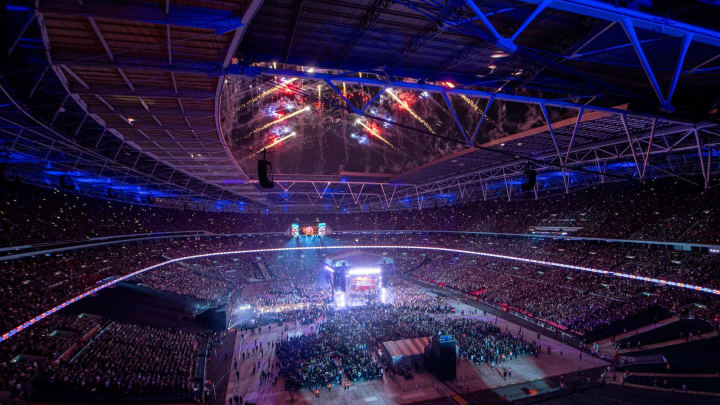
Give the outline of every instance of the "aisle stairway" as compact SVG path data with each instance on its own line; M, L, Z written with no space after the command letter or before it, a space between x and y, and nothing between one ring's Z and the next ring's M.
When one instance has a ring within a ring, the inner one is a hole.
M619 378L613 379L605 377L605 383L620 384L624 386L634 387L669 392L682 392L686 394L693 394L720 397L720 377L716 374L681 374L659 373L648 373L630 372L628 373L618 373ZM683 384L686 384L685 389L683 389ZM715 403L717 402L711 401L707 403Z
M664 347L676 345L685 342L685 340L680 338L670 340L653 344L648 345L644 345L641 347L635 347L620 349L619 354L625 354ZM719 336L717 331L711 331L698 336L694 336L692 340L704 339L708 339L715 336Z
M641 327L627 331L615 336L615 341L619 341L625 338L661 327L679 320L678 316L673 316L662 320L657 322L657 323L645 325ZM596 342L599 346L598 355L604 358L612 358L615 354L616 350L612 342L612 337L607 337Z
M259 269L260 269L261 273L265 279L265 280L270 281L272 278L267 268L263 262L255 262L255 263Z
M618 341L631 336L637 334L649 331L668 324L678 321L680 318L677 316L674 316L664 319L653 324L648 324L641 327L624 332L615 336L615 340ZM608 337L597 341L598 344L602 346L602 345L610 342L612 337Z

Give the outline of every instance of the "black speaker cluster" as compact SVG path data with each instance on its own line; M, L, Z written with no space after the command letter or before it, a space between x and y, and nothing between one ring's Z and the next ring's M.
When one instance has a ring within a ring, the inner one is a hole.
M536 170L532 169L529 169L525 171L526 178L527 176L527 182L523 183L521 187L523 191L528 191L532 190L535 186L537 181L537 175Z
M0 163L0 183L4 184L11 187L15 187L19 186L21 182L19 176L10 169L8 164L4 163Z
M432 339L431 343L425 349L424 358L427 369L441 381L455 380L456 376L456 341L454 337L447 335L439 336L435 335Z
M60 185L62 189L70 190L74 190L75 189L75 185L70 177L66 175L64 175L60 177Z
M258 161L258 176L259 182L262 188L274 188L274 182L272 179L272 174L271 163L266 159L264 154L262 159Z

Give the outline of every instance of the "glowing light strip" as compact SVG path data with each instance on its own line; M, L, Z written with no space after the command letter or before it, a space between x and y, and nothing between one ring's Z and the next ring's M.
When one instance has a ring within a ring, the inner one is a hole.
M281 138L274 140L274 141L255 152L255 154L257 154L261 152L269 149L275 146L292 137L296 136L296 132L293 132Z
M246 137L246 138L255 133L261 131L270 127L276 124L284 121L303 112L310 111L310 106L307 106L302 109L296 111L277 119L261 126L251 131Z
M261 93L255 97L243 104L237 107L236 110L240 110L257 101L279 90L287 87L291 83L299 79L295 77L290 79L285 82L271 88Z
M360 120L356 120L357 123L366 129L369 133L375 137L376 137L388 145L392 148L398 150L390 142L380 135L378 131L373 129L369 127Z
M386 88L386 92L390 94L390 96L406 110L417 120L427 128L431 133L435 134L435 132L429 124L422 118L414 112L406 102L402 100L396 95L394 93L391 88Z
M449 248L422 246L400 245L341 245L339 246L317 246L289 247L258 249L241 250L193 255L176 258L147 267L109 281L83 293L31 319L0 336L0 342L4 341L23 330L54 313L81 299L120 282L153 269L181 261L208 257L252 253L260 253L290 251L311 250L346 249L393 249L426 250L466 254L503 259L548 266L589 272L603 275L648 282L657 284L713 294L720 296L720 289L716 289L649 277L585 267L497 254Z
M332 273L334 273L334 269L326 265L325 264L324 269Z

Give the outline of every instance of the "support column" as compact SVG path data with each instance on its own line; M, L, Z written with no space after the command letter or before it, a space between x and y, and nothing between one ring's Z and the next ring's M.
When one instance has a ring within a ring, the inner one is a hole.
M705 167L705 163L702 154L702 148L700 139L698 131L695 127L693 130L696 141L697 148L704 182L704 189L709 189L709 176L707 172L706 174Z

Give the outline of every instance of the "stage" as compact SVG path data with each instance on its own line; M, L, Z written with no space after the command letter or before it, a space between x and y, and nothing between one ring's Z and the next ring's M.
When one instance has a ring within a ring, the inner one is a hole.
M346 404L351 405L359 403L386 404L434 403L435 399L444 404L454 394L469 400L479 395L497 400L505 394L510 401L558 389L557 376L566 375L566 381L576 377L578 370L595 370L608 364L602 360L584 355L581 359L578 350L553 339L543 334L539 341L545 350L537 357L526 356L504 362L502 367L479 366L461 358L458 363L456 380L445 384L440 382L430 373L415 374L413 379L408 380L399 375L391 377L387 374L380 380L353 383L348 391L336 386L330 393L325 389L321 390L320 397L316 398L307 390L299 392L292 403L290 394L284 390L281 378L276 385L262 384L258 373L252 375L250 364L259 361L263 367L277 360L274 351L266 352L263 357L258 353L253 353L251 358L240 364L237 379L234 370L228 372L228 382L223 403L219 398L217 404L227 404L227 398L238 392L245 400L260 404ZM248 352L253 346L255 340L266 343L291 336L316 333L319 322L309 325L301 325L295 322L287 322L288 331L284 333L284 327L263 328L262 333L236 339L234 353L237 357L241 351ZM448 303L457 307L456 313L444 316L480 319L495 323L504 331L506 327L513 332L519 331L519 325L491 315L460 315L461 311L470 314L475 309L451 298ZM512 375L503 379L503 369L512 368ZM546 347L551 347L551 354L547 354ZM534 332L532 338L537 339Z
M324 264L324 269L330 280L335 308L340 309L351 307L363 306L372 303L387 303L387 281L390 273L394 268L394 259L381 255L365 251L345 251L326 257Z

